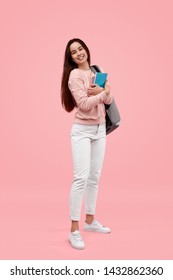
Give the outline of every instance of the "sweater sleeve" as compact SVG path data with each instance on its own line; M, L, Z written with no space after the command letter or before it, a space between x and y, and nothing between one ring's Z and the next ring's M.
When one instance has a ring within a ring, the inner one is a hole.
M103 91L100 93L94 96L89 96L88 97L87 92L85 89L83 81L79 74L75 71L72 71L70 74L68 84L68 86L76 102L77 106L78 107L82 110L84 111L88 111L100 103L105 103L103 102L107 99L107 95L105 91Z
M104 104L111 104L113 99L113 95L112 97L109 93L109 97L108 95L104 102Z

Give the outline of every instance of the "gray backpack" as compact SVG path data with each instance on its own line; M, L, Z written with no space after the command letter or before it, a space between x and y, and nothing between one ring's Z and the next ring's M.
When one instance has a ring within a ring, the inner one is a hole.
M106 116L106 135L107 135L113 131L117 128L119 127L120 123L120 115L116 104L114 98L113 99L111 104L105 104ZM97 72L101 72L101 71L97 65L94 65L90 66L91 70L95 73Z

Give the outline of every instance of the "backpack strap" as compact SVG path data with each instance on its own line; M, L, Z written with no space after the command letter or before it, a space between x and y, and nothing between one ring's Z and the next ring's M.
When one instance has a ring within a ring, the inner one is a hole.
M96 65L91 65L90 67L91 69L94 73L99 72L101 72L100 68Z

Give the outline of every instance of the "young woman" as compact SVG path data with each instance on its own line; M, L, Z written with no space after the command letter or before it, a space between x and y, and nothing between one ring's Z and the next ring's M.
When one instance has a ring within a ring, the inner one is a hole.
M62 105L67 112L71 112L76 106L76 112L71 130L71 138L72 152L74 167L74 178L71 189L70 196L70 207L71 229L69 236L69 240L72 246L77 249L84 249L85 245L80 233L79 228L80 215L83 198L84 197L86 218L83 230L107 233L111 232L109 228L104 226L94 219L99 179L102 167L104 157L106 140L105 113L105 108L104 104L110 104L112 100L110 93L110 87L107 80L104 89L92 83L94 75L90 68L90 53L88 48L84 42L80 39L74 38L67 43L64 60L64 64L61 87L61 99Z

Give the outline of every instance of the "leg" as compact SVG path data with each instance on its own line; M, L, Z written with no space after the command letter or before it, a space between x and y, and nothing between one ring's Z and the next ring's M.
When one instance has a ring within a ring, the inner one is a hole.
M74 168L74 178L70 194L70 217L72 221L71 231L79 230L79 225L78 223L80 219L80 215L82 203L84 192L86 187L89 174L90 166L90 139L86 137L82 137L84 136L78 131L78 127L76 124L73 128L71 136L72 152Z
M106 137L104 131L102 131L104 126L102 126L100 130L100 139L98 136L98 139L92 141L91 146L90 174L88 179L85 194L85 204L86 222L90 224L94 220L94 216L96 207L97 194L98 190L98 185L101 172L104 158L106 141Z
M101 125L97 140L92 142L91 149L91 165L89 178L87 184L85 196L85 201L86 221L84 227L85 230L90 231L105 233L109 233L111 232L110 228L104 226L100 223L94 219L95 210L96 206L96 202L98 187L99 179L101 171L104 158L106 139L105 130L105 126Z

